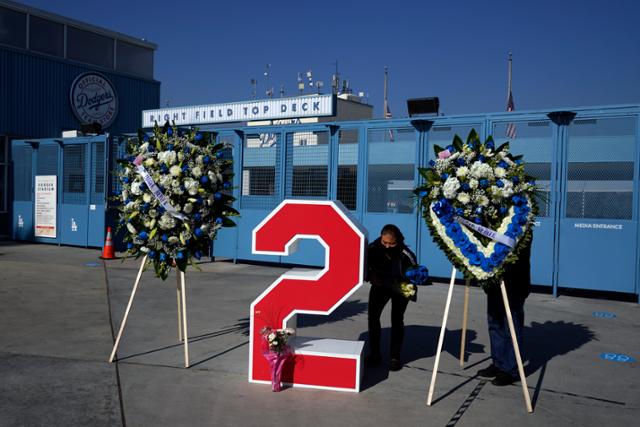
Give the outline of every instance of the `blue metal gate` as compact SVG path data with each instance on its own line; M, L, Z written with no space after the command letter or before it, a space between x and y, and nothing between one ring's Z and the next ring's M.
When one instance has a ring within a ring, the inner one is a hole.
M100 247L103 243L105 228L105 190L106 162L105 149L108 139L103 136L92 137L28 140L13 140L14 188L13 219L13 238L17 240L25 240L68 245ZM55 175L57 179L56 210L56 238L34 237L34 190L35 176Z

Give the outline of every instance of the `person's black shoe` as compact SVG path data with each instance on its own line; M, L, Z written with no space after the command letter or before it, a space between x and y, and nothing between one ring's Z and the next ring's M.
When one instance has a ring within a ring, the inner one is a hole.
M496 365L490 364L487 368L481 369L477 372L477 375L481 377L490 378L494 378L502 372L502 371L495 366Z
M504 372L500 372L491 382L493 385L498 386L505 386L510 385L519 380L517 379L519 378L514 377L509 374Z
M398 359L392 359L390 360L389 369L391 371L398 371L402 369L402 364L400 360Z
M382 360L381 356L378 354L369 354L369 355L365 357L364 362L365 360L365 365L370 366L377 366L381 364Z

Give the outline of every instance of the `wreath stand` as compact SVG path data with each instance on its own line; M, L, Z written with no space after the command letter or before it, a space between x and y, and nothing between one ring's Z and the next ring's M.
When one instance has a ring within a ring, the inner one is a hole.
M187 323L186 297L185 284L185 273L176 268L176 285L177 301L178 323L178 342L184 342L184 358L185 368L189 368L189 355L188 346ZM142 260L129 300L124 316L109 359L109 363L113 362L114 358L122 336L127 320L142 274L147 258L146 254Z
M516 338L514 326L505 286L504 281L501 281L501 291L513 345L525 402L526 408L529 413L533 412L530 397L528 390L518 343ZM442 325L439 337L434 368L432 373L426 405L431 407L435 384L445 332L456 274L456 268L453 267L447 298L445 306ZM467 317L469 286L468 280L466 283L462 335L460 362L461 367L463 364Z

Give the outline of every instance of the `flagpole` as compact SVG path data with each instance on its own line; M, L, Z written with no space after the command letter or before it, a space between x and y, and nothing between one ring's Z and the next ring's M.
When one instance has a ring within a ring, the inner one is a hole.
M509 97L511 96L512 88L512 52L508 52L508 87L507 98L507 102L509 102Z
M385 119L388 118L387 115L389 110L388 109L388 68L389 67L385 66L384 71L384 99L383 114Z

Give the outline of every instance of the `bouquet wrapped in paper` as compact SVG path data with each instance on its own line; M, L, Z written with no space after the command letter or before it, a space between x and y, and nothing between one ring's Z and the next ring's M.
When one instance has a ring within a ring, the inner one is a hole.
M422 265L417 265L410 268L406 271L405 276L408 282L402 282L397 285L396 291L411 301L417 301L417 286L428 284L429 274L428 268Z
M266 327L261 331L265 344L263 351L263 355L270 365L271 373L272 391L279 392L282 388L281 383L282 371L286 362L293 356L293 352L291 348L287 343L288 339L296 332L292 328L279 329L274 329Z

